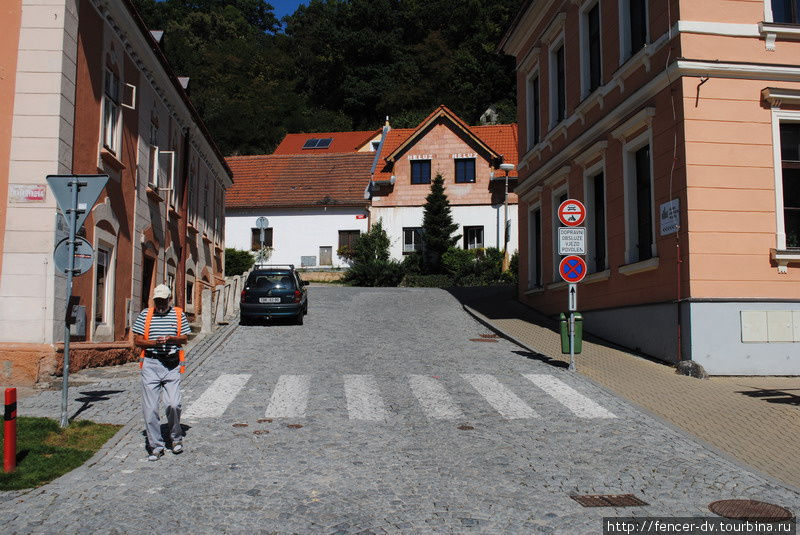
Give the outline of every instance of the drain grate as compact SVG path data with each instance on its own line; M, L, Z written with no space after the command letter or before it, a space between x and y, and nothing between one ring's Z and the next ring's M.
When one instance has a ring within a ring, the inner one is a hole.
M476 342L489 342L496 343L497 341L496 339L486 338L471 338L473 339L469 339L469 341Z
M274 420L271 419L263 418L257 420L257 423L270 423Z
M248 427L248 424L246 423L235 423L234 422L233 427Z
M287 424L287 427L293 429L299 429L303 427L301 424Z
M493 334L486 333L482 333L481 335L480 333L480 337L490 339L497 338L501 337L497 334L491 333Z
M712 502L708 507L710 511L725 518L747 521L770 522L774 522L791 520L794 516L791 511L783 507L768 503L754 500L738 499L724 500Z
M267 430L257 430L253 431L254 436L255 435L262 435L267 434L271 431Z
M464 424L457 427L460 430L474 430L474 427L470 425Z
M620 507L643 506L650 505L631 494L623 494L621 495L570 495L570 498L576 501L584 507Z

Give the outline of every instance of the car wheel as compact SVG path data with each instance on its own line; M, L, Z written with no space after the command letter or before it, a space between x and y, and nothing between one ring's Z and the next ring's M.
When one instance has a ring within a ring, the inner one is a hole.
M239 324L243 326L246 326L251 324L250 320L243 317L241 317L240 320Z
M303 315L307 315L308 313L308 305L306 304L303 310Z
M296 324L299 325L303 325L304 321L304 315L302 312L298 314L296 318Z

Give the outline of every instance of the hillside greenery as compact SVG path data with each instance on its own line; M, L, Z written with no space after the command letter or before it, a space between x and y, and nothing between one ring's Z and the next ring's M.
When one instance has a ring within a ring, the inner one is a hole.
M517 11L520 0L349 0L311 0L281 21L275 18L272 6L262 0L133 0L149 29L165 31L162 46L176 74L190 77L190 97L224 155L270 153L287 133L380 128L388 115L393 127L413 127L441 103L449 107L472 125L488 107L494 106L502 123L515 121L515 77L513 59L496 53L496 47Z

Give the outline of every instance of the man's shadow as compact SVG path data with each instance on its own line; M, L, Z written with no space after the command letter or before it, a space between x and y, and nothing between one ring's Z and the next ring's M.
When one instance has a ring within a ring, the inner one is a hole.
M569 368L569 363L561 360L555 359L539 353L530 352L530 351L516 350L512 352L519 355L533 360L537 360L551 366L561 368Z
M96 391L90 391L80 392L81 396L74 399L82 404L74 414L68 420L73 420L80 414L93 406L96 402L109 400L112 395L124 392L124 390L100 390Z

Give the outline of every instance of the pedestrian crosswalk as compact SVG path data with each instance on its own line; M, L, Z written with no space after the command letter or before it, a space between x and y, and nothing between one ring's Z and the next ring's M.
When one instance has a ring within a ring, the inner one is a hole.
M554 376L545 374L521 374L535 389L522 391L518 385L515 391L508 383L519 383L507 378L503 381L490 374L462 374L457 377L470 387L458 389L457 402L446 387L446 383L439 376L411 375L402 378L403 386L407 385L425 416L432 420L464 419L467 414L475 412L472 399L465 398L476 394L503 418L509 420L538 419L543 417L523 397L535 400L538 409L553 414L552 401L577 417L584 419L605 419L618 418L615 414ZM374 375L347 374L341 377L348 419L356 421L386 422L391 420L393 412L386 408L381 386ZM315 381L311 375L281 375L273 385L265 413L266 418L306 418L309 400L314 394ZM223 374L208 386L202 394L191 402L183 416L189 420L221 417L251 378L251 374Z

